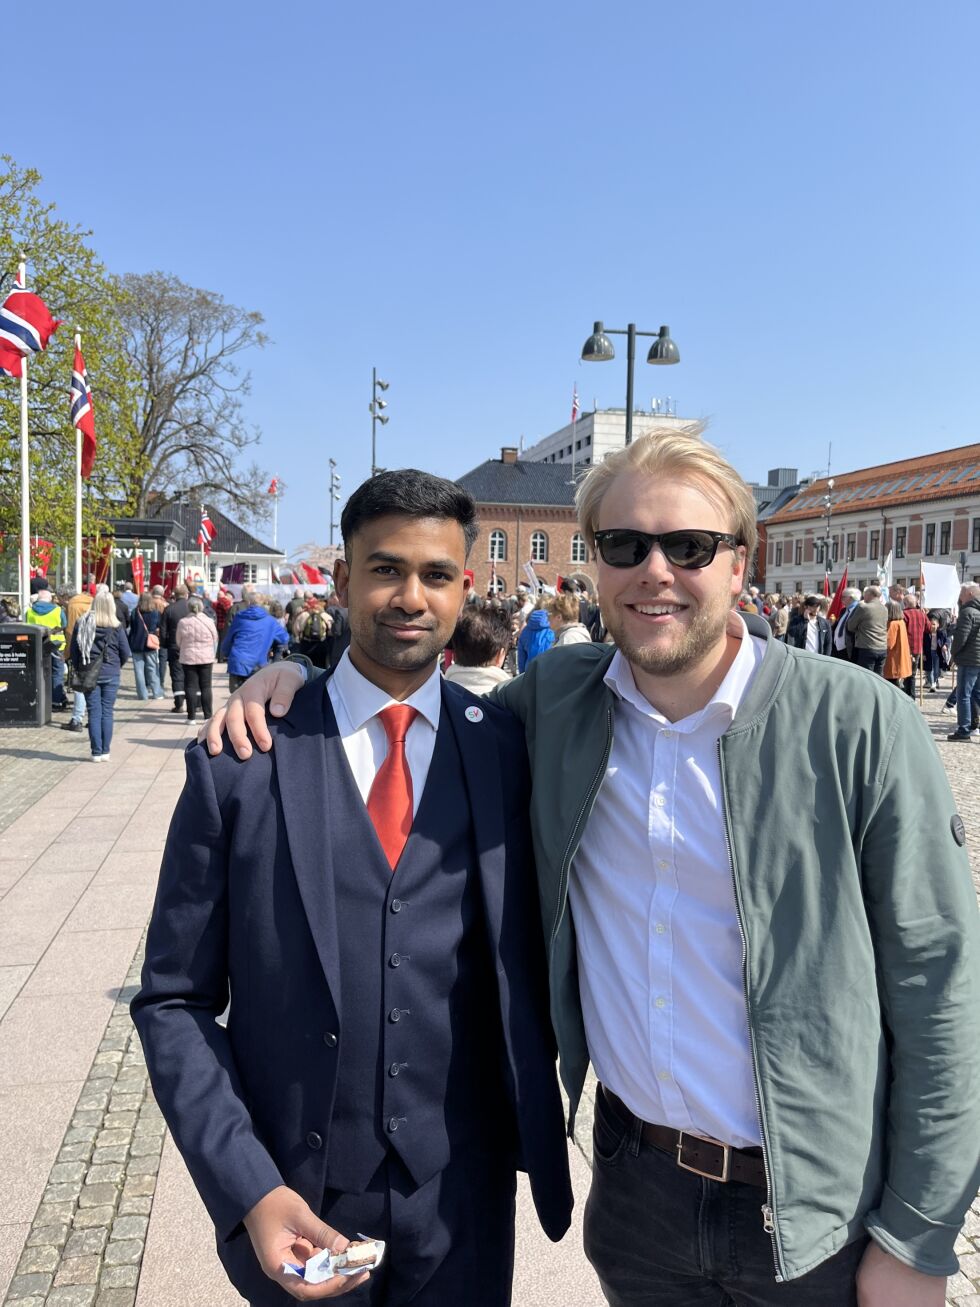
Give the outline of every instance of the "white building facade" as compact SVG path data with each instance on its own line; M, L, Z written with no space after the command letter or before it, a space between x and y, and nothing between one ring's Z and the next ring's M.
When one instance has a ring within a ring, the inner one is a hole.
M892 554L892 581L918 589L920 562L955 565L962 579L980 581L980 443L835 476L831 487L827 478L813 479L787 504L760 522L763 536L757 570L761 585L769 592L820 591L827 570L835 584L847 566L849 585L862 586L876 581L878 567ZM828 495L830 502L829 530L827 510Z
M557 431L543 438L520 453L520 461L573 464L577 467L600 462L610 453L625 446L625 426L626 410L613 408L582 413L574 424L570 422ZM694 419L679 418L673 413L654 411L633 411L633 438L655 429L674 428L682 429L690 425Z

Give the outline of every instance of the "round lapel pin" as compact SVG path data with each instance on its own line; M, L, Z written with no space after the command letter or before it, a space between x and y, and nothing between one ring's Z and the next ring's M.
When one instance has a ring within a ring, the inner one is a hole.
M478 723L482 721L484 717L483 710L473 704L465 710L465 716L467 720L474 723Z

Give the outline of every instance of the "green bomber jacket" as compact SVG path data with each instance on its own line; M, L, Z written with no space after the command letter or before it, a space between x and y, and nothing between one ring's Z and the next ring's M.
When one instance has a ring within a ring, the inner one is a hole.
M737 910L744 943L744 983L769 1191L764 1222L771 1231L777 1280L800 1277L864 1231L905 1262L928 1274L954 1273L953 1241L978 1187L980 1124L980 924L961 822L935 745L915 703L891 685L846 661L797 650L769 638L767 625L748 619L750 630L767 638L766 654L733 721L719 742L724 812ZM603 682L614 649L600 645L574 645L549 651L490 696L524 721L532 770L531 809L541 909L549 952L552 1015L572 1128L589 1061L578 989L575 931L568 904L568 872L606 769L613 733L613 693Z

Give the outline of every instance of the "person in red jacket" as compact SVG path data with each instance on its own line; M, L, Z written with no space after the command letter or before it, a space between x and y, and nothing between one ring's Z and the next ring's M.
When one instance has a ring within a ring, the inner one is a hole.
M901 681L901 688L911 697L915 697L915 685L923 650L923 639L928 623L925 612L920 608L916 595L909 594L905 596L903 615L907 631L912 670L910 675Z

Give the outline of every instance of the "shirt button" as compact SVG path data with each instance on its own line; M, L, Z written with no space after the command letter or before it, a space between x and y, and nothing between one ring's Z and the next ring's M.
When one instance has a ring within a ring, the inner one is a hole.
M401 900L396 898L391 901L390 906L390 911L396 914L401 911L403 905Z
M323 1041L327 1047L331 1048L336 1047L338 1040L337 1035L332 1032L326 1032L323 1036Z
M389 1068L389 1076L394 1077L398 1075L400 1071L400 1064L394 1061Z
M663 1082L670 1080L670 1074L667 1070L663 1070L658 1073L658 1079Z
M311 1150L316 1151L321 1148L323 1142L322 1137L317 1133L311 1130L306 1137L306 1144Z
M401 965L402 960L401 955L396 952L391 955L389 961L391 966L396 968Z
M655 1006L659 1009L664 1008L666 1004L666 1000L662 997L657 997L655 1001Z
M658 861L658 868L661 870L668 870L670 865L667 860L662 859Z
M399 1124L399 1119L393 1116L389 1119L387 1127L389 1132L393 1133L397 1131Z
M666 926L662 923L657 922L655 927L656 933L663 935L666 931Z
M660 795L656 795L654 798L654 802L655 806L659 807L663 807L665 805L665 801L664 797Z
M664 739L669 739L673 737L673 732L669 729L664 729L661 733Z
M391 1010L389 1014L389 1021L396 1024L401 1018L401 1011L396 1007Z

